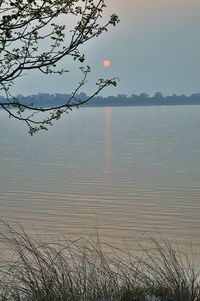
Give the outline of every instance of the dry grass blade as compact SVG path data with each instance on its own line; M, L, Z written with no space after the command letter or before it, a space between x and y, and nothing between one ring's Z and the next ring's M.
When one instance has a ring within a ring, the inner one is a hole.
M65 240L55 243L49 243L38 241L32 238L24 231L22 227L14 228L9 225L4 223L6 231L0 234L0 242L5 244L13 253L12 261L8 261L2 265L2 276L0 282L0 301L113 301L159 301L200 301L199 278L199 270L194 267L194 261L180 251L178 247L174 248L168 241L158 239L150 236L151 248L143 248L143 256L139 257L132 253L102 243L97 236L97 241L92 241L87 239Z

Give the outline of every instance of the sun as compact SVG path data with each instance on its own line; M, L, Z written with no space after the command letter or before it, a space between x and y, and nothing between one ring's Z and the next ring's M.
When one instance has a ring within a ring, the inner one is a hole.
M111 61L107 59L106 58L103 62L104 69L105 68L109 68L111 65Z

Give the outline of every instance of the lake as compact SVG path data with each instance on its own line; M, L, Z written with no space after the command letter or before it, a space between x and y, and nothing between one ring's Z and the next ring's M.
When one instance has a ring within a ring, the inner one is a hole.
M21 224L27 231L36 233L47 238L55 237L59 234L71 237L94 235L98 232L103 240L111 242L120 246L143 240L146 233L159 233L170 240L186 247L192 242L196 252L200 254L200 106L169 106L167 107L144 107L82 108L74 111L62 119L47 132L39 133L32 137L28 136L25 126L19 122L8 118L4 111L0 111L0 137L1 141L0 154L0 219L11 223L16 222Z

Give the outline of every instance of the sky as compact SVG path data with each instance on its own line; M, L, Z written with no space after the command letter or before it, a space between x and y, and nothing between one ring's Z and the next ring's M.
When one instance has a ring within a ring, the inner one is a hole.
M127 94L128 95L144 93L151 95L159 91L166 95L179 94L184 94L188 95L200 92L200 0L107 0L107 9L104 15L106 17L112 13L117 13L120 18L120 23L115 27L111 28L108 32L94 40L90 41L83 48L86 55L86 64L91 65L92 71L89 77L87 85L81 91L88 94L95 90L95 83L98 78L105 78L118 77L120 80L116 88L109 87L101 93L103 96L110 95ZM74 65L71 61L65 60L61 63L72 71L61 77L57 76L44 78L42 75L34 73L29 74L16 81L13 91L16 94L22 94L26 95L40 92L57 93L71 93L79 80L78 66ZM112 65L108 68L104 68L102 62L106 59L110 60Z

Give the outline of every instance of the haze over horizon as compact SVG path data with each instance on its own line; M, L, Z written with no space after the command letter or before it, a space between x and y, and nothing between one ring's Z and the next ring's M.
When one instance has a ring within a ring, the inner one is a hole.
M200 22L199 16L200 8L200 2L196 0L170 0L166 1L162 0L127 0L121 1L111 0L107 0L107 9L105 16L111 13L117 13L121 20L119 24L116 28L111 28L108 32L88 43L83 49L86 55L86 63L92 67L92 72L88 79L88 84L80 91L89 93L95 89L95 83L98 78L120 77L120 81L117 88L107 88L101 95L134 94L139 94L143 92L151 95L160 90L164 95L181 94L189 95L200 91L199 79L200 77L200 32L199 34ZM16 81L13 89L13 93L26 95L39 92L58 93L69 93L73 91L75 85L80 79L80 74L77 70L79 66L75 66L71 60L67 59L63 61L63 65L70 68L71 72L61 76L49 76L45 77L41 74L35 73L25 76ZM112 64L109 68L103 68L102 61L108 58Z

